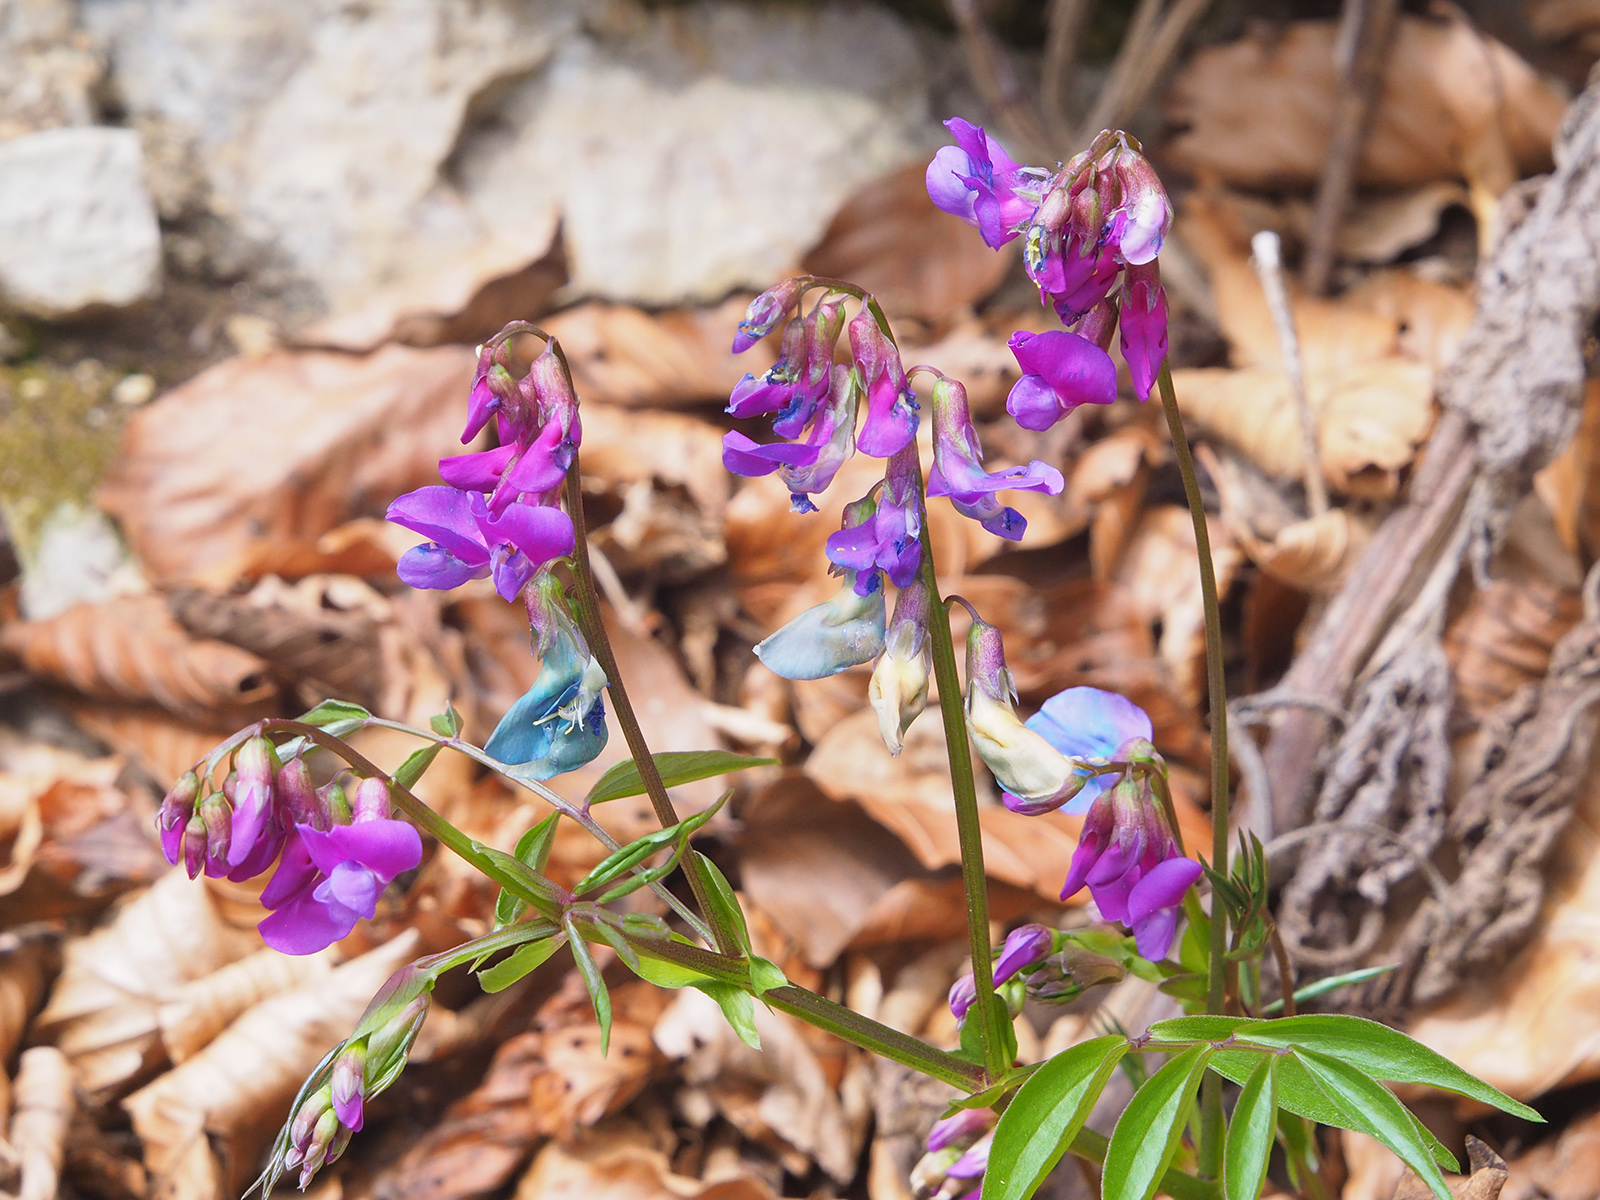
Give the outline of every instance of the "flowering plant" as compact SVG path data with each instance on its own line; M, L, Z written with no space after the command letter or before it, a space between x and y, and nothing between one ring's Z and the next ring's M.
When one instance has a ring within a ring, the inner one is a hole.
M1428 1083L1536 1120L1536 1114L1393 1030L1348 1016L1296 1014L1293 980L1266 905L1268 868L1258 842L1230 848L1228 755L1217 599L1201 497L1166 363L1167 304L1157 262L1173 208L1134 138L1109 130L1055 171L1016 164L983 128L955 119L926 176L933 202L976 227L991 248L1022 237L1024 266L1064 328L1010 339L1020 372L1006 409L1024 429L1044 430L1078 405L1116 400L1115 333L1138 400L1159 391L1193 517L1206 619L1213 769L1210 862L1185 848L1150 717L1122 695L1071 687L1023 718L1000 632L962 597L940 595L926 506L940 499L1000 537L1021 539L1027 522L1002 493L1063 491L1061 470L1045 462L990 469L961 383L928 366L907 365L876 300L849 282L811 277L785 280L754 300L734 338L735 352L777 335L778 362L733 387L728 414L770 418L775 441L727 432L723 464L738 476L778 475L803 515L856 452L882 460L882 478L850 504L824 550L841 588L754 647L761 662L786 679L817 679L875 661L867 694L892 755L935 691L946 738L966 897L972 968L949 994L962 1042L954 1053L925 1044L793 985L753 949L734 889L689 840L723 803L682 819L666 788L769 761L715 751L650 753L603 626L582 518L579 403L558 342L535 326L514 322L480 349L462 442L493 426L496 448L442 458L439 483L395 499L388 518L430 539L399 561L401 580L424 589L489 578L502 598L525 603L540 673L480 749L465 739L453 708L419 730L331 701L294 720L264 720L232 736L174 785L157 817L165 856L190 876L264 877L262 936L283 953L309 954L342 939L422 857L427 833L500 887L493 932L400 970L302 1087L260 1182L264 1192L291 1170L304 1188L361 1130L367 1106L402 1070L440 974L467 965L487 992L505 988L565 947L585 981L605 1043L611 1002L591 945L605 945L646 981L703 989L748 1041L757 1001L952 1085L966 1093L933 1128L912 1180L919 1197L1026 1200L1066 1152L1099 1163L1108 1200L1247 1198L1259 1195L1276 1144L1294 1186L1319 1193L1313 1121L1364 1132L1388 1145L1444 1200L1451 1157L1382 1084ZM1087 889L1104 924L1071 932L1023 924L992 949L971 751L976 751L1016 813L1080 812L1084 823L1061 896ZM1041 1065L1018 1067L1013 1020L1025 1001L1062 1002L1131 974L1159 983L1189 1012L1133 1038L1117 1032L1078 1043ZM543 798L555 809L507 854L469 839L410 790L442 751L464 754ZM574 822L611 853L570 890L544 874L559 822ZM631 754L575 803L546 782L594 759L605 746L607 696ZM1149 1055L1166 1056L1158 1068L1131 1072L1139 1085L1108 1141L1084 1125L1114 1069ZM594 803L647 793L661 829L618 846L590 815ZM422 746L391 775L380 771L346 740L374 726L412 734ZM523 334L544 342L524 379L513 377L510 341ZM673 920L613 907L641 887L654 890ZM971 614L962 682L948 613L955 603ZM1279 999L1266 1004L1262 959L1277 955ZM662 886L679 869L693 894L692 906ZM1225 1120L1223 1085L1241 1086Z

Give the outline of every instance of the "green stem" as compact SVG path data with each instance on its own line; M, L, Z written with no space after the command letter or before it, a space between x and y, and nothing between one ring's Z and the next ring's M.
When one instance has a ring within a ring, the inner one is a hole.
M985 1069L991 1082L998 1080L1012 1066L1004 1050L1008 1040L998 1022L1010 1019L1007 1009L995 998L987 908L986 876L973 768L948 613L938 588L930 533L926 515L925 494L919 463L916 478L917 501L920 509L922 554L919 573L931 597L929 620L930 644L947 746L960 850L975 994L969 1018L978 1020Z
M1229 765L1226 722L1226 694L1219 603L1207 524L1195 466L1183 426L1169 366L1164 362L1157 381L1194 529L1205 619L1206 661L1211 731L1212 782L1213 868L1225 878L1228 874L1229 830ZM1224 1123L1220 1078L1209 1072L1202 1086L1200 1169L1202 1174L1213 1178L1220 1172ZM1213 898L1206 1011L1219 1014L1223 1012L1228 934L1224 907Z
M576 449L566 477L566 501L574 528L574 559L579 624L607 679L614 712L658 820L664 829L677 824L679 820L652 756L623 681L604 623L587 547L579 458ZM710 891L698 858L689 855L682 865L698 908L709 925L715 947L723 953L737 958L743 951L736 935L722 920L716 907L710 903Z

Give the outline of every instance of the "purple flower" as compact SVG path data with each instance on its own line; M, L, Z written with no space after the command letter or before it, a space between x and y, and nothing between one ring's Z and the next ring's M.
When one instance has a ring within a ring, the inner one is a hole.
M1041 285L1042 298L1054 307L1060 320L1065 324L1073 324L1108 295L1115 282L1120 269L1111 246L1091 244L1080 247L1069 241L1062 257L1062 275L1059 287L1047 288Z
M271 742L260 736L248 739L240 748L235 759L237 778L234 791L231 837L226 859L231 867L237 867L256 849L258 841L268 840L273 832L275 775L280 765Z
M757 296L749 305L744 318L739 325L732 344L733 354L742 353L769 334L798 302L802 291L801 279L791 278L783 281Z
M1043 925L1027 924L1016 928L1005 940L993 968L993 983L996 988L1012 979L1020 972L1041 962L1053 952L1055 947L1054 931ZM949 991L949 1005L960 1024L976 999L975 984L970 973L959 978Z
M854 451L854 438L859 392L853 371L841 364L834 367L830 396L813 423L805 443L783 442L763 445L735 430L724 434L723 461L726 469L741 476L752 477L778 472L790 490L793 509L798 512L816 511L807 496L823 492Z
M293 861L286 849L283 863L263 896L263 902L277 909L258 925L266 944L282 952L296 955L314 953L349 935L359 919L375 916L377 898L394 877L419 865L423 848L418 831L404 820L374 819L321 831L307 825L295 826L297 853Z
M737 431L728 431L723 437L723 465L730 472L747 478L769 475L783 466L802 467L814 463L818 457L818 447L804 443L784 441L768 444L759 443Z
M984 471L982 449L972 422L965 388L958 382L941 376L932 389L934 436L934 464L928 479L927 495L949 497L959 511L983 524L986 529L1003 537L1020 540L1027 523L1015 510L1000 506L995 494L1004 490L1040 491L1054 496L1063 490L1064 482L1061 471L1036 459L1029 464L992 473Z
M1090 808L1061 893L1064 900L1087 885L1103 917L1129 925L1141 956L1154 962L1166 957L1176 930L1176 911L1188 889L1203 873L1199 863L1181 856L1161 808L1144 781L1130 773L1096 799Z
M1068 331L1052 331L1041 334L1018 330L1008 342L1023 374L1007 397L1007 412L1024 428L1040 432L1048 428L1083 403L1110 404L1116 399L1116 369L1108 353L1086 338Z
M828 537L825 554L835 565L857 572L855 586L858 593L865 596L878 586L877 569L881 569L897 587L904 588L913 581L921 561L920 520L915 492L916 448L910 443L890 459L880 498L875 502L869 497L847 508L842 529Z
M918 406L908 384L899 352L866 306L861 311L850 323L849 334L853 357L867 393L867 414L857 441L857 449L873 457L889 458L914 440L918 422Z
M199 792L199 779L192 769L178 779L164 799L157 814L157 825L164 856L169 863L175 865L180 861L185 830L193 815Z
M777 412L790 402L796 382L806 366L806 330L804 321L794 320L785 328L778 360L760 378L748 373L734 386L726 412L738 418L749 418Z
M542 564L572 552L574 535L571 519L557 508L513 503L497 516L491 513L483 495L443 486L427 486L399 497L389 505L386 519L434 540L406 552L397 567L400 579L414 587L449 590L470 580L493 575L496 590L507 600L514 598Z
M1011 160L999 143L978 126L956 117L944 122L957 145L940 148L926 171L926 185L929 196L937 207L978 228L986 243L994 250L1013 239L1038 205L1035 173Z
M1092 763L1117 762L1119 751L1135 740L1147 742L1154 736L1151 720L1144 710L1120 694L1082 685L1053 695L1023 724L1068 758ZM1064 810L1069 813L1085 812L1094 799L1117 779L1113 774L1089 777ZM1023 801L1007 793L1002 800L1015 811L1027 811Z
M1174 217L1171 203L1154 169L1144 156L1128 144L1127 135L1122 135L1122 142L1112 172L1116 180L1120 203L1108 222L1107 239L1116 249L1122 262L1132 266L1143 265L1155 261Z
M514 402L517 392L516 385L509 372L509 352L503 332L479 349L479 357L468 401L468 421L460 439L463 444L469 443L508 401Z
M965 1154L947 1169L947 1174L951 1179L972 1180L979 1179L985 1172L993 1139L993 1132L983 1136L968 1149Z
M951 1116L935 1122L927 1135L926 1146L927 1151L938 1151L959 1143L969 1144L993 1128L995 1124L995 1113L989 1109L961 1109Z
M1146 400L1168 353L1168 306L1157 263L1151 260L1147 265L1130 265L1125 272L1120 321L1121 350L1129 368L1135 390L1141 401Z

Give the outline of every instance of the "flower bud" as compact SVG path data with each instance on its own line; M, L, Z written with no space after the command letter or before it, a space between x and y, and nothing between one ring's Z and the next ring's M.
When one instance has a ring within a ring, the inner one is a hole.
M163 800L157 815L157 825L164 856L169 863L176 865L180 858L186 828L193 814L199 790L199 780L195 772L191 770L180 777Z
M388 819L392 817L392 806L389 784L384 778L372 777L359 780L352 803L352 822L357 824L373 820Z
M857 449L872 457L888 458L904 448L915 438L919 417L914 393L910 389L898 349L880 326L869 307L865 306L850 323L849 336L853 359L867 394L867 414L857 438Z
M181 844L182 858L185 871L190 879L196 878L205 867L208 838L204 814L198 808L185 826Z
M994 977L996 985L1010 980L1021 971L1029 968L1044 960L1054 949L1055 932L1046 926L1035 924L1025 924L1012 931L1006 938L995 964Z
M221 793L213 792L197 805L196 816L202 824L205 836L204 862L206 875L215 877L225 874L232 847L237 844L234 835L234 813Z
M247 740L234 756L237 781L233 797L234 807L231 839L225 855L230 867L239 865L256 847L258 840L272 834L276 824L274 779L280 766L273 744L265 737L257 736Z
M331 827L331 818L315 787L309 770L303 758L295 757L283 765L278 772L276 782L277 795L286 821L293 824L305 824L324 831Z
M320 806L327 814L330 825L346 825L352 822L352 813L349 799L341 779L334 779L317 791Z
M302 1191L321 1167L326 1163L340 1129L339 1119L333 1109L329 1108L317 1119L304 1152L301 1168L300 1185Z
M549 430L553 422L560 434L551 438L552 445L545 451L554 467L564 474L571 465L581 440L581 424L578 401L567 371L555 349L552 341L532 363L525 383L533 394L541 428Z
M1000 630L976 618L968 634L967 657L968 689L966 707L970 734L976 751L1009 796L1006 804L1019 812L1040 813L1059 806L1083 787L1083 777L1074 772L1072 763L1041 736L1023 724L1014 711L1015 687L1005 663Z
M307 1097L291 1119L289 1133L289 1148L284 1164L286 1168L291 1168L303 1161L311 1144L318 1124L332 1108L331 1087L324 1085Z
M1145 265L1130 265L1125 272L1120 327L1122 353L1128 364L1134 388L1141 401L1147 398L1168 353L1168 306L1157 263L1152 261Z
M364 1122L364 1096L366 1080L367 1050L366 1038L350 1042L334 1060L330 1084L333 1107L341 1123L354 1131L360 1131Z
M516 384L509 371L510 353L505 339L496 339L478 349L478 361L468 402L468 421L460 439L463 444L469 443L484 427L492 415L499 411L506 398L516 394Z
M952 1146L967 1147L995 1126L996 1114L991 1109L961 1109L951 1116L935 1122L926 1139L927 1150L931 1152L942 1150Z
M965 1152L962 1148L951 1146L925 1155L912 1169L910 1183L913 1194L919 1200L928 1200L938 1194L947 1181L949 1168L959 1161Z
M802 283L797 277L781 281L755 298L748 307L744 318L739 325L732 346L733 354L742 353L770 333L799 301Z
M919 579L914 579L900 590L886 639L885 649L873 673L868 689L869 702L878 717L880 733L892 756L898 756L902 749L905 732L927 704L931 661L931 650L927 628L930 606L927 586Z

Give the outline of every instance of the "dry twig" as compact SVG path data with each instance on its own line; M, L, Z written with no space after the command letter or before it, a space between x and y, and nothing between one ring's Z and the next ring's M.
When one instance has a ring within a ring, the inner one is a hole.
M1329 502L1326 484L1323 478L1316 422L1307 391L1304 367L1281 264L1280 240L1275 231L1263 230L1252 237L1253 262L1271 313L1298 413L1304 460L1304 480L1309 512L1313 517L1328 512Z

